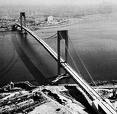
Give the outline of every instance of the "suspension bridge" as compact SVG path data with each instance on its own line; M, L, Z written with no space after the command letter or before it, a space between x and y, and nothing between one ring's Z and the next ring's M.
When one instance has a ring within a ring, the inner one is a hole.
M21 24L17 23L13 26L13 29L20 31L21 34L30 34L35 40L41 44L50 55L56 60L58 65L58 70L57 77L54 81L53 79L53 83L55 83L62 78L63 78L62 74L61 73L61 68L63 68L65 72L64 76L66 77L69 76L73 78L73 79L84 92L87 96L89 99L92 107L100 114L116 114L116 112L113 107L94 90L81 76L81 75L74 70L68 63L68 55L69 51L68 49L69 45L68 40L68 31L66 30L58 31L57 34L58 38L57 36L57 53L43 40L33 32L29 29L26 27L26 23L25 14L24 12L22 13L20 13L20 23ZM64 60L61 56L61 49L60 51L61 44L60 46L61 42L61 39L64 39L65 41L65 58ZM24 21L23 23L23 19L24 17ZM82 62L83 65L83 61L81 60ZM78 58L81 59L80 57ZM89 72L88 74L90 75ZM85 65L84 66L85 68Z

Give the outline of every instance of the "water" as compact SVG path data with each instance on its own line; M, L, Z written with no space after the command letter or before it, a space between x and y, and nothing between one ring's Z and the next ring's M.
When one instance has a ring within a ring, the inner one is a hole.
M68 29L69 31L69 36L71 40L77 54L75 54L74 49L70 47L71 53L74 60L77 66L81 73L83 78L90 82L91 80L91 79L86 71L86 69L84 69L81 63L78 58L79 55L81 59L91 76L92 76L93 80L102 80L102 81L106 80L110 81L111 80L117 80L117 25L116 18L117 20L116 13L111 13L113 14L105 15L99 15L87 16L84 18L79 20L77 24L67 27L42 30L45 33L49 35L54 33L57 30L64 29ZM48 44L52 46L56 51L56 46L53 46L53 41L55 44L56 39L49 39L48 41L46 40ZM70 64L78 71L74 66L73 64L69 63ZM38 30L37 35L39 32ZM41 35L44 37L46 36Z
M57 71L56 66L56 62L38 42L33 38L29 35L27 35L27 38L23 36L17 32L0 32L0 41L1 39L0 46L0 82L1 82L0 86L4 85L9 82L11 81L15 82L20 81L27 81L27 80L33 83L34 84L43 84L50 83L46 79L51 77L55 77L57 75L55 75Z
M117 24L116 20L117 20L116 12L113 12L115 13L90 15L84 16L85 17L75 19L75 24L70 25L72 26L54 28L44 29L39 30L35 32L45 40L56 52L56 39L44 39L56 33L57 30L69 30L69 37L72 42L72 46L70 42L70 51L71 55L73 58L77 67L77 69L74 65L70 58L69 64L79 73L79 69L82 76L86 81L90 82L92 81L83 65L81 64L83 63L94 80L106 80L110 81L113 80L117 80L117 46L116 48L117 42ZM29 35L28 35L27 39L24 38L16 32L0 32L0 79L1 85L5 84L11 81L23 81L28 80L32 82L36 82L37 81L41 84L48 82L47 78L49 78L56 77L57 71L57 64L55 60L44 50L42 46ZM83 62L81 62L78 57L79 55L82 61ZM62 43L62 45L62 50L64 47ZM73 46L75 48L75 52L73 48Z

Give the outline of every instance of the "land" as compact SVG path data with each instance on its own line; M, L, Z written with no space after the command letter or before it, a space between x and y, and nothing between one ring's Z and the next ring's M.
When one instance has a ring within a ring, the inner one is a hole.
M108 3L104 3L106 4L102 4L93 6L84 6L86 7L74 6L75 5L71 6L0 6L0 31L6 31L11 30L11 26L15 23L19 22L19 16L20 12L25 11L26 13L27 22L27 26L32 30L37 30L41 27L55 26L68 24L70 23L71 25L71 18L81 18L89 15L102 14L109 14L113 12L113 9L116 9L116 6L113 5ZM47 19L49 16L53 16L55 19L53 24L51 23L52 24L47 23Z
M76 85L61 85L55 86L57 85L49 86L35 86L31 85L31 87L29 82L23 82L15 83L11 82L11 83L1 88L0 93L0 113L9 113L16 114L14 113L21 114L27 114L25 113L32 114L38 113L49 114L78 114L76 113L83 114L92 114L95 112L91 108L86 99L85 96L83 98L83 93L77 88L80 88ZM73 92L78 94L77 95L73 94ZM28 88L25 88L26 86ZM25 87L23 87L24 85ZM90 111L89 109L90 107Z

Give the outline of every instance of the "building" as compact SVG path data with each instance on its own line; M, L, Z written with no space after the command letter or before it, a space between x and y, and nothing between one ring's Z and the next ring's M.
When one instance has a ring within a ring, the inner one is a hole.
M56 21L53 16L49 16L48 18L47 16L47 23L50 24L56 24Z

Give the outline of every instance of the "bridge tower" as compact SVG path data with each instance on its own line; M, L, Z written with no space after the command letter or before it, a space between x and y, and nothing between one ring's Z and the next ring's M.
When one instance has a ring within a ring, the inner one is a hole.
M56 75L61 76L61 59L60 61L61 53L61 40L65 40L65 59L64 63L67 63L68 59L68 30L64 30L60 31L57 31L57 37L58 35L57 42L57 47L58 61L58 74ZM67 74L66 70L65 72L65 76Z
M23 32L23 27L21 26L25 26L26 28L26 19L25 12L20 12L20 22L21 28L21 32Z

